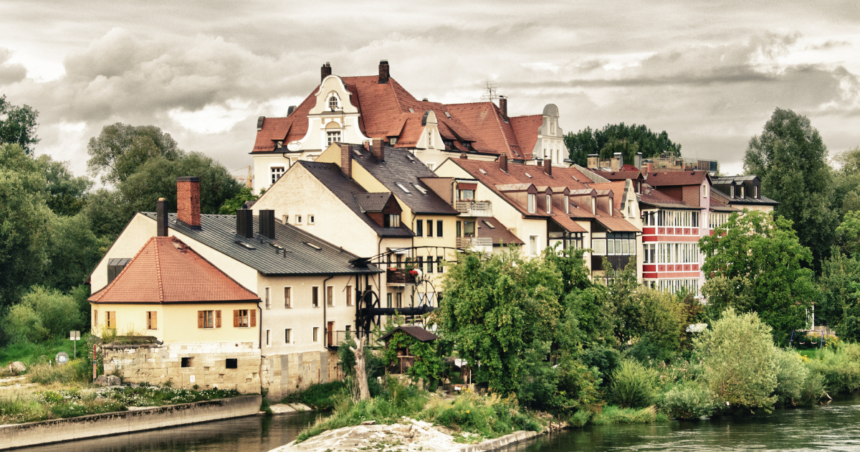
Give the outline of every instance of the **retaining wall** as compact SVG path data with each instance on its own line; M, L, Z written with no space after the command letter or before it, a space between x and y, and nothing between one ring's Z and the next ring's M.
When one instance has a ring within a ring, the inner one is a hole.
M30 423L0 426L0 450L104 436L121 434L253 415L258 414L262 399L260 395L248 395L233 398L149 408L131 411L108 413Z

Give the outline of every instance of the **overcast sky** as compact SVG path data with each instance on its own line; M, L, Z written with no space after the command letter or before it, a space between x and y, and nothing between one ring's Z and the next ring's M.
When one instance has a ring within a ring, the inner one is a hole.
M284 116L289 105L297 104L319 83L319 67L330 61L335 75L375 75L379 59L389 59L392 76L416 97L445 102L479 101L488 80L509 100L510 115L538 114L546 103L556 103L565 132L620 122L644 124L682 144L684 156L720 159L724 174L742 171L740 160L751 136L758 134L776 107L792 109L809 117L833 154L860 145L860 3L853 1L716 1L542 2L511 1L349 2L153 1L139 2L3 0L0 6L0 90L12 104L28 104L41 111L38 152L69 161L77 174L86 171L86 142L108 123L154 124L173 135L183 149L207 153L233 170L250 164L257 115Z

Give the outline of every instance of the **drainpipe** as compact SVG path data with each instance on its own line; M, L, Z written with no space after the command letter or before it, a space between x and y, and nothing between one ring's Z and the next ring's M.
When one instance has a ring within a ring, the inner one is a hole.
M322 286L323 292L323 306L324 326L323 330L325 335L328 340L327 313L327 306L328 302L327 297L327 291L326 282L333 279L334 275L329 275L323 282ZM326 349L328 350L328 345L326 345Z
M258 341L259 347L262 353L262 336L263 316L263 312L262 308L259 304L263 301L261 300L257 302L257 308L259 309L260 315L260 319L258 330Z

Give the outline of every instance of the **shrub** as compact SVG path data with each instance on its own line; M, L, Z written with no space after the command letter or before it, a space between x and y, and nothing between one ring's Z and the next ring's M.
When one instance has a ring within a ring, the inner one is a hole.
M312 385L303 391L291 394L282 400L287 403L296 402L300 402L322 411L328 411L334 409L336 403L339 397L347 396L348 392L347 384L342 381L334 381L332 382Z
M645 407L650 405L654 402L656 381L654 372L635 361L629 360L624 360L620 365L618 369L613 376L613 380L610 389L611 397L614 402L625 408L630 407Z
M809 371L804 364L802 359L799 354L792 350L776 350L776 367L777 385L774 392L777 397L780 404L785 405L796 405L801 398L805 384L809 375Z
M6 335L16 342L38 342L62 335L67 335L69 331L78 327L81 322L81 315L74 296L65 295L55 289L34 286L29 292L22 297L21 302L10 309L3 326Z
M704 370L701 378L718 399L731 408L762 408L768 411L776 401L776 396L771 396L777 385L777 350L774 346L771 334L771 328L762 322L756 313L737 314L732 307L723 312L722 318L713 323L712 329L704 331L694 342L696 350L705 360Z
M621 354L616 350L609 347L597 347L586 350L580 358L583 364L590 368L596 368L599 372L596 378L602 378L608 383L609 378L617 369L621 361Z
M860 362L857 357L860 353L860 344L842 344L835 350L828 348L820 350L816 353L816 359L810 361L808 366L811 371L822 375L827 389L833 393L844 393L853 392L860 388Z
M79 382L88 382L91 369L88 369L86 360L82 359L71 361L64 365L51 365L48 363L33 365L29 368L27 374L31 383L48 384L57 382L64 383L76 381Z
M653 405L642 409L625 408L620 408L613 406L609 406L593 417L592 423L596 425L625 424L637 424L659 422L664 422L668 420L665 414L659 413Z
M687 381L673 387L665 393L661 402L661 409L669 415L675 418L686 419L696 419L705 416L709 416L715 411L714 399L713 395L709 389L695 382Z

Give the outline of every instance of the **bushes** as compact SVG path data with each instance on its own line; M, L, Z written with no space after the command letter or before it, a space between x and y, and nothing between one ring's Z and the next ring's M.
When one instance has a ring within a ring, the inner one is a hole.
M835 350L827 348L818 351L815 358L808 363L808 367L814 372L822 375L826 388L833 393L844 393L853 392L860 389L860 344L842 344Z
M785 405L795 405L801 400L806 381L809 377L810 372L804 365L802 359L799 354L791 350L776 350L776 367L777 385L774 392L777 397L780 404Z
M596 425L625 424L635 424L659 422L664 422L668 420L665 414L658 412L654 406L639 409L627 408L627 409L610 406L593 416L591 422Z
M609 347L596 347L585 351L580 358L583 364L590 368L596 368L599 373L596 377L605 379L604 381L608 383L608 379L617 369L621 362L621 354L616 350Z
M705 416L710 416L715 410L714 397L710 390L701 385L691 381L685 381L673 387L667 392L664 395L660 405L661 410L674 418L687 419L696 419Z
M3 328L8 338L15 342L40 342L59 336L66 335L72 330L78 328L81 324L82 315L78 307L78 303L73 296L65 295L55 289L50 289L34 285L27 294L23 296L20 303L11 307L6 317Z
M635 361L629 360L624 360L620 365L618 369L613 376L613 380L610 388L612 396L612 400L623 407L645 407L650 405L654 402L656 381L654 372Z
M452 403L436 399L419 415L419 419L430 421L448 427L480 434L483 438L493 438L514 432L518 430L526 430L538 432L542 430L542 425L535 419L526 415L518 410L516 401L512 399L502 399L495 395L487 397L483 397L472 394L465 394L460 396Z
M322 411L328 411L334 409L337 399L341 397L349 397L347 385L344 381L334 381L329 383L316 384L312 385L305 390L301 392L291 394L282 400L287 403L296 402L300 402Z
M71 361L64 365L52 365L48 363L44 363L31 366L27 372L30 382L40 384L60 383L83 382L88 382L90 378L91 369L86 360L82 359Z

